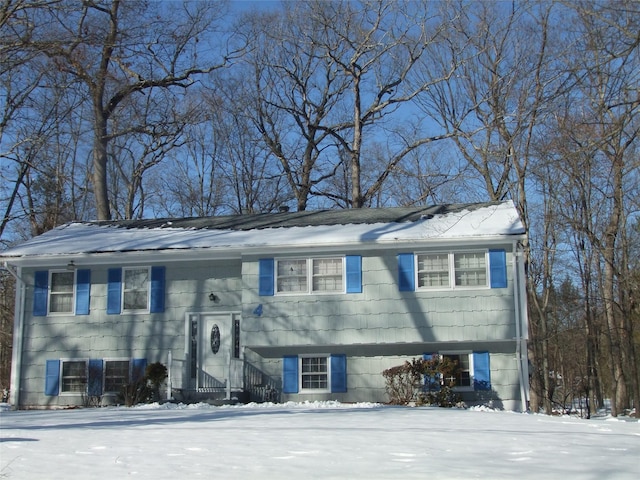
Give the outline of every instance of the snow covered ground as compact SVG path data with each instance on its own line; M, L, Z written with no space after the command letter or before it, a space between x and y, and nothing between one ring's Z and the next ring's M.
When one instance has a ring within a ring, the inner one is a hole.
M640 422L602 417L590 420L481 410L394 407L372 404L351 405L327 402L323 403L254 404L222 407L204 405L154 405L131 408L118 407L51 411L1 411L0 416L0 479L192 479L405 479L635 479L640 478Z

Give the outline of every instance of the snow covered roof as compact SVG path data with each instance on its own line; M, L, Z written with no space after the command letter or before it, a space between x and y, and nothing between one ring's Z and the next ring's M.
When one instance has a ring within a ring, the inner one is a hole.
M13 263L20 259L60 256L138 252L162 252L206 249L208 253L237 251L244 253L281 248L304 247L356 246L426 242L471 240L481 237L487 240L508 236L523 236L525 230L512 201L491 203L443 205L427 207L407 208L329 210L192 218L80 222L68 223L2 252L0 259Z

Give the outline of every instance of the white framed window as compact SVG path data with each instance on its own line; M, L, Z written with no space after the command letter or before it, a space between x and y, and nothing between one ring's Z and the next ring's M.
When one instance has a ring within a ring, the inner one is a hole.
M488 280L489 276L487 270L488 263L486 251L476 251L474 252L457 252L453 254L455 275L455 285L459 287L467 287L488 286Z
M454 367L453 371L445 378L442 379L443 383L454 388L463 390L466 389L472 389L473 385L472 379L473 375L473 355L469 353L443 353L441 357L448 359L453 363Z
M317 258L312 260L312 292L344 292L344 263L342 258Z
M276 264L276 294L338 293L345 293L345 262L343 257L323 257L319 258L287 259L277 259Z
M330 359L329 355L301 355L299 358L299 367L300 377L299 381L300 387L300 393L331 392L330 380L331 376L330 371Z
M87 392L88 372L88 360L68 359L70 360L61 360L60 389L61 394L83 394Z
M476 251L448 252L418 253L416 259L417 288L423 290L453 289L458 288L476 288L489 287L488 260L488 250L478 250Z
M150 271L150 267L127 267L123 268L122 295L122 310L128 312L149 312Z
M450 288L450 265L448 253L433 253L429 254L418 254L417 261L418 288L437 289Z
M62 270L58 271L49 271L50 278L49 279L49 313L74 313L75 285L75 271Z
M122 391L122 387L130 381L130 359L104 359L104 380L103 393L118 393Z
M277 260L277 279L276 284L278 293L307 293L309 289L308 286L308 276L307 259L290 259L286 260Z

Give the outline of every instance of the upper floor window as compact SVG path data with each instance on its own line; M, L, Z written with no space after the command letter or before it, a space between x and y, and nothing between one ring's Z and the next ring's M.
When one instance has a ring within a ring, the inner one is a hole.
M74 295L75 271L50 271L50 278L49 301L49 313L73 313L74 309Z
M312 291L317 292L340 292L344 291L343 278L344 271L342 258L320 258L312 260L313 267L312 270Z
M142 267L111 268L108 270L107 303L107 314L119 314L123 312L132 313L157 313L164 312L165 306L165 266Z
M150 271L148 267L123 268L123 311L149 311L149 301Z
M90 310L91 282L91 269L63 270L43 270L34 272L33 297L33 316L45 316L49 314L58 315L88 315Z
M417 269L418 275L418 288L447 288L450 286L449 271L449 257L447 253L437 253L435 254L428 254L418 255L418 265Z
M487 278L488 280L487 267L486 252L483 251L479 252L470 252L454 253L455 286L487 286Z
M299 259L297 260L279 260L277 263L277 293L287 293L308 292L308 284L307 259Z
M469 252L417 254L417 286L421 289L445 289L453 287L488 287L488 264L486 251L473 251Z
M344 259L340 256L330 258L294 259L277 260L276 277L276 293L339 293L344 292Z

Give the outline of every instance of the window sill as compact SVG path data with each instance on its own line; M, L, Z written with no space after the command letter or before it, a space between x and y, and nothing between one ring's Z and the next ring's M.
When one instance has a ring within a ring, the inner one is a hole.
M473 392L474 390L475 389L471 386L466 386L462 387L454 387L451 389L455 392Z
M445 287L418 287L415 292L446 292L465 291L484 290L488 290L491 288L487 285L482 285L478 286L467 286Z
M322 394L331 393L331 389L306 389L302 390L302 389L297 393L301 395L310 394Z

